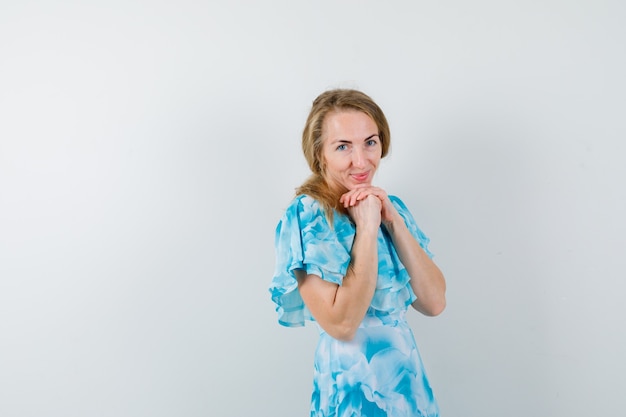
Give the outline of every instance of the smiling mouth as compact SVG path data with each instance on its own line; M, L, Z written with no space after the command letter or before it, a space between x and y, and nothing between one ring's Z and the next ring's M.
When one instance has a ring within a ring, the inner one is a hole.
M355 180L360 182L364 181L369 177L369 173L364 173L360 174L353 174L352 176Z

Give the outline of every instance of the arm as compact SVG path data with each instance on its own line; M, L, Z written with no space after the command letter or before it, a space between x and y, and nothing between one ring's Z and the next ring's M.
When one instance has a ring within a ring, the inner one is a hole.
M401 261L406 268L411 278L410 285L418 299L411 305L418 311L429 316L435 316L439 314L445 309L446 303L445 295L446 285L443 274L422 248L406 226L404 220L394 207L394 214L391 221L384 222L385 227L389 233Z
M381 203L377 198L371 196L350 209L350 213L356 225L356 233L351 253L351 262L341 286L322 280L319 276L312 274L308 275L302 270L296 270L300 293L304 302L315 319L326 332L333 337L340 340L351 340L354 336L370 305L376 286L378 271L377 237L380 220Z
M346 194L346 198L342 201L347 208L359 203L364 198L375 194L380 200L382 205L381 212L382 223L390 235L394 246L401 261L411 277L410 284L417 298L412 305L417 311L429 316L435 316L439 314L445 309L446 303L445 295L446 287L444 276L440 270L421 247L419 243L413 236L400 215L384 190L377 187L366 186L357 188Z

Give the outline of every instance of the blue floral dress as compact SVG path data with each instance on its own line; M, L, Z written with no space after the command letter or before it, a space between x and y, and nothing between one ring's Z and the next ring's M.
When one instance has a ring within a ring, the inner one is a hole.
M396 417L439 416L439 410L424 369L412 332L405 319L407 308L417 298L409 285L410 278L385 230L382 226L378 233L378 282L372 302L353 340L348 342L334 339L319 326L320 336L314 359L314 379L310 417ZM318 202L309 196L300 195L291 202L276 228L276 268L270 287L271 296L276 305L279 323L288 327L303 326L306 319L315 321L300 296L294 270L303 269L309 274L315 274L328 281L341 285L349 265L351 249L356 229L348 217L334 212L334 227L330 226ZM423 249L432 257L427 247L429 240L418 227L409 211L399 197L389 196L392 202Z

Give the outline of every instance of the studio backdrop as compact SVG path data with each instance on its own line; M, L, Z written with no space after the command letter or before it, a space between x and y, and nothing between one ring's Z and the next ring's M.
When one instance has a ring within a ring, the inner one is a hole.
M361 88L382 106L391 125L391 153L383 161L375 183L403 199L431 241L430 248L448 281L447 310L435 319L411 313L409 319L442 412L446 417L617 416L626 408L626 337L623 332L626 259L626 123L626 5L620 1L193 1L1 1L0 6L0 415L7 417L307 416L312 387L313 355L318 335L315 325L292 329L279 326L268 289L274 270L274 229L296 188L309 174L300 146L301 132L313 99L326 88Z

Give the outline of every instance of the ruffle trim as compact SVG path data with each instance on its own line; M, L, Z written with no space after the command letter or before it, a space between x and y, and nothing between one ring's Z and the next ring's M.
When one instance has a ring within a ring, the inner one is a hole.
M329 282L341 285L350 261L350 251L353 237L341 243L338 237L337 226L334 231L330 226L318 202L306 195L302 195L295 198L285 212L276 229L275 243L277 259L276 268L270 289L272 299L277 306L278 320L281 325L292 327L304 326L305 319L315 321L300 295L295 270L299 269L304 270L308 274L314 274Z
M329 282L341 285L350 261L350 252L355 231L348 217L335 212L335 226L332 230L316 200L306 196L298 196L289 206L276 228L275 244L277 257L275 273L269 289L278 314L278 321L281 325L289 327L302 327L306 320L315 320L301 298L295 273L296 268L305 270L307 274L314 274ZM368 314L384 316L405 311L408 306L415 301L416 297L409 283L410 277L391 243L391 239L382 228L379 232L379 245L386 245L385 249L379 250L379 275L376 289ZM427 248L429 240L416 225L409 211L397 197L389 197L404 219L409 229L429 256L433 257Z

